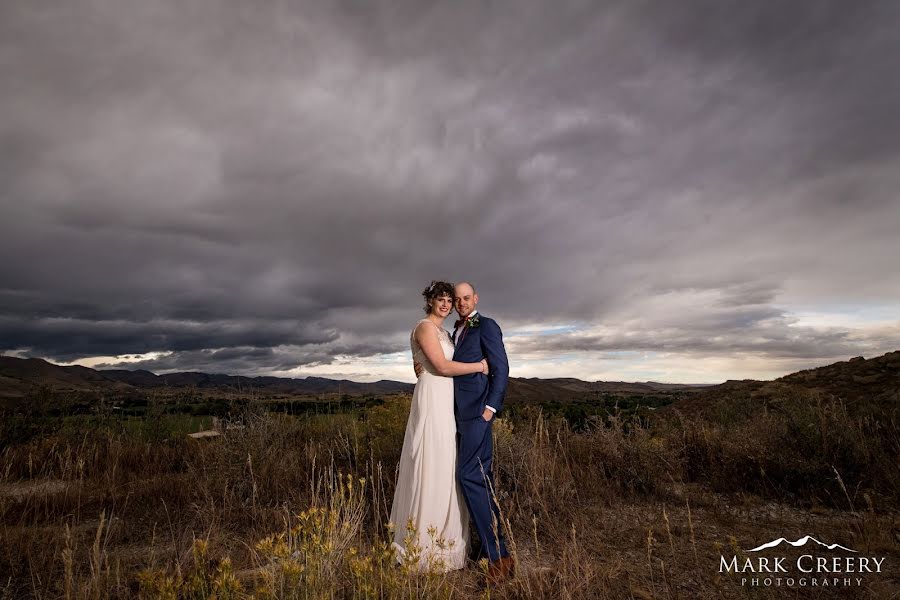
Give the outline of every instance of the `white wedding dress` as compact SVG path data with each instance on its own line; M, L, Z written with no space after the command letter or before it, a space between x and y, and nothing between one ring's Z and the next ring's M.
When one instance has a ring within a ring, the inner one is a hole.
M400 459L398 480L392 506L390 519L395 527L393 546L401 562L407 556L407 524L410 519L417 531L410 541L419 547L420 555L418 568L427 568L429 564L440 571L464 568L468 552L469 528L469 514L456 477L457 449L453 378L439 376L415 339L415 328L410 336L413 359L425 368L415 386ZM447 333L427 319L423 319L417 326L424 322L438 335L445 357L452 360L454 346Z

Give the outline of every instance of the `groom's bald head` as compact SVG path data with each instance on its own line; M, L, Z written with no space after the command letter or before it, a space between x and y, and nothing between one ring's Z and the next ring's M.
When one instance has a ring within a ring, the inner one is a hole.
M454 301L455 307L460 317L465 318L475 310L478 302L478 296L473 285L471 283L463 281L456 284L454 290Z

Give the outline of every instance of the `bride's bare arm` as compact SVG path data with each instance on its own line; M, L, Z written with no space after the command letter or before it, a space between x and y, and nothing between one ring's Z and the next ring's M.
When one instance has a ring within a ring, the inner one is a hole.
M436 370L438 375L449 377L487 371L486 360L475 363L468 363L458 362L446 359L438 337L437 326L432 323L421 322L416 328L415 335L416 340L429 360Z

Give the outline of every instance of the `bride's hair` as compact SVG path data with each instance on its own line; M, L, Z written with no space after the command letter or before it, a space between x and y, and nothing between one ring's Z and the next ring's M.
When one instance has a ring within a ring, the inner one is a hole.
M452 299L454 296L454 288L452 284L442 281L433 280L429 286L423 290L422 294L426 303L424 307L424 310L426 314L430 313L434 299L447 294Z

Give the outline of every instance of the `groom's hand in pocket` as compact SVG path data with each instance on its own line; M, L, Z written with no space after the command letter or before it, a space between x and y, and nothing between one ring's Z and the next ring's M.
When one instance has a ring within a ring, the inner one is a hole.
M494 412L489 409L485 408L483 412L482 417L484 421L489 422L491 421L494 415Z

